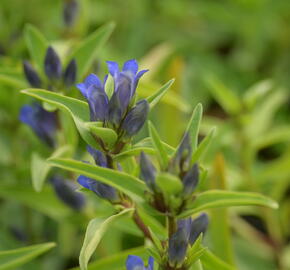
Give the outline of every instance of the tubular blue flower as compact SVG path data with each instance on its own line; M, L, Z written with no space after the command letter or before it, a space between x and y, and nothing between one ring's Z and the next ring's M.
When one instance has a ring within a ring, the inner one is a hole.
M100 197L108 200L112 202L116 202L119 198L117 190L109 185L100 182L96 180L90 178L83 175L80 175L77 180L80 185L92 191ZM98 150L95 149L88 145L87 149L88 151L94 159L97 166L106 167L107 167L107 160L104 154Z
M170 265L176 265L180 264L184 261L186 254L188 246L188 233L185 226L180 226L174 234L169 238L168 257Z
M199 170L198 165L196 162L192 167L185 175L182 180L183 184L183 194L186 196L188 196L192 194L198 184L199 178Z
M100 197L104 199L106 199L112 202L118 201L119 198L117 193L116 189L106 184L100 182L96 180L90 178L83 175L80 175L77 180L78 183L85 188L86 188L92 191Z
M148 260L148 265L146 268L143 261L139 256L131 255L130 255L127 257L126 264L126 270L154 270L154 258L150 256Z
M208 217L206 213L202 213L202 214L197 217L197 218L193 220L191 224L191 228L189 240L190 245L194 245L193 244L202 232L204 234L207 229L209 222L209 221Z
M32 87L39 88L41 87L41 80L37 73L34 69L29 62L25 61L23 63L23 70L26 78L29 83Z
M109 103L107 94L105 93L104 86L106 82L107 76L105 78L103 83L95 74L91 74L85 79L84 83L77 84L77 87L81 92L86 99L89 105L91 117L91 121L103 121L107 120L108 116L108 103Z
M57 119L55 113L44 110L39 104L35 103L31 104L33 105L25 105L21 108L19 117L22 122L30 126L37 136L48 145L52 147L55 145L55 135L57 128Z
M65 70L63 74L63 78L64 84L68 87L72 86L75 82L76 81L77 67L76 62L74 59L70 61Z
M63 179L55 176L50 179L50 183L51 182L55 192L59 199L63 201L65 204L74 209L78 211L82 209L84 207L85 203L85 199L84 195L78 192L76 192L77 187L75 184L68 180Z
M153 191L156 189L155 179L156 175L156 169L150 160L142 150L140 157L140 178L145 181L146 185Z
M61 62L59 57L55 51L52 47L48 47L45 58L44 66L45 72L48 78L52 80L59 79L61 78L62 72Z
M148 103L145 99L140 101L136 104L136 106L131 109L124 120L123 125L122 123L122 128L125 132L126 136L131 137L139 132L140 130L143 126L146 120L149 110L149 105Z

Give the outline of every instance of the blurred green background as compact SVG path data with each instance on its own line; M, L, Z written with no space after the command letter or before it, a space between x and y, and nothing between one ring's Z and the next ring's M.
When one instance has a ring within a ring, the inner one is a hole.
M22 60L30 59L24 36L25 24L31 24L38 28L63 57L77 44L102 25L113 20L116 24L115 30L107 43L98 53L91 70L102 76L106 70L104 62L108 60L122 61L135 58L146 68L150 69L140 86L140 94L146 96L171 78L176 80L167 98L150 116L164 140L175 146L178 142L193 107L200 102L204 105L205 111L201 137L213 126L217 127L216 139L204 160L205 166L211 167L221 155L225 163L226 182L229 189L238 190L259 191L281 202L279 211L244 208L231 214L231 226L234 237L235 257L240 269L290 269L290 221L290 165L290 102L289 98L290 78L290 0L284 0L84 0L80 0L75 21L69 26L65 25L63 18L63 8L66 1L57 0L1 0L0 5L0 172L0 249L4 250L47 241L57 241L60 246L43 257L18 269L67 269L77 265L77 257L89 214L72 214L70 209L57 200L53 193L47 193L47 197L35 193L31 187L29 155L36 151L47 157L49 152L28 129L18 121L19 108L30 99L20 94L20 90L28 87L22 71ZM116 228L106 240L96 256L103 257L125 248L138 246L142 243L139 236L124 235ZM100 201L92 207L98 208L101 216L112 210ZM214 169L209 170L209 179L204 186L211 186L214 179ZM111 239L120 239L114 248L110 244ZM217 252L223 246L213 245Z

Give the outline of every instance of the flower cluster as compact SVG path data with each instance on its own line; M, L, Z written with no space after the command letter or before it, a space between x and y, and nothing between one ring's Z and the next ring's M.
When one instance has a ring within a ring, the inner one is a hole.
M168 192L162 187L162 183L156 181L159 174L165 172L159 172L146 154L142 152L140 156L140 177L146 184L153 195L152 198L152 205L161 212L178 214L183 210L186 205L186 201L190 199L199 182L199 167L197 163L191 164L192 150L189 134L186 132L176 152L171 159L165 171L166 175L174 182L175 187L173 194L167 194Z
M39 88L43 87L52 90L57 87L66 87L66 88L70 87L74 84L76 80L77 68L76 62L74 59L70 61L63 71L61 61L58 55L52 47L48 47L45 58L44 63L44 72L46 76L46 80L42 80L38 73L28 61L23 61L23 70L26 78L29 83L32 87Z
M87 101L90 109L90 115L91 121L99 121L103 122L103 126L106 127L112 128L117 132L119 136L131 137L137 133L141 129L145 122L149 109L148 103L145 99L141 100L134 104L135 94L139 79L148 70L142 70L138 72L138 64L136 60L130 60L125 62L121 71L120 71L117 62L107 61L109 72L114 80L114 91L110 97L106 92L105 87L108 76L107 74L102 82L95 74L90 74L83 83L77 84L78 88Z

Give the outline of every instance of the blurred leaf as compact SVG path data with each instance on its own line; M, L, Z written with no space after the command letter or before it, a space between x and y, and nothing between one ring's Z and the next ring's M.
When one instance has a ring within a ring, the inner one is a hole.
M215 133L215 128L213 128L210 132L202 141L198 146L196 150L194 151L191 160L192 165L194 163L205 153L212 141Z
M89 121L89 109L87 103L79 100L49 91L40 89L27 89L20 91L23 93L41 100L48 102L48 103L56 106L57 108L66 110L70 114L73 119L78 130L83 139L90 145L98 149L100 148L91 134L84 124Z
M21 186L20 184L16 185L6 185L2 184L0 187L0 197L6 200L10 200L18 202L38 211L54 219L59 220L64 219L72 213L71 209L59 201L52 190L48 188L44 188L41 193L35 192L32 188L25 186Z
M8 269L15 269L20 266L32 260L38 256L48 251L57 245L54 244L56 243L43 243L45 244L34 245L16 249L4 251L0 251L0 268L1 270Z
M240 100L241 99L237 96L236 96L234 92L226 87L223 83L216 78L214 77L207 77L206 81L209 87L209 90L216 100L226 112L230 115L234 115L238 114L241 110L242 108Z
M149 133L152 140L152 142L156 150L156 153L158 157L162 168L165 169L168 165L169 158L168 157L167 153L161 140L158 133L155 128L151 122L148 123L149 129Z
M43 72L44 64L44 60L46 52L48 46L48 42L47 41L40 31L35 27L33 25L27 24L25 27L24 32L24 36L26 43L26 45L34 62L37 67L38 72L42 74Z
M80 253L79 260L81 270L86 270L90 258L94 252L98 245L102 237L106 231L108 227L109 226L119 218L135 210L133 209L126 209L121 212L115 215L114 215L103 221L98 218L91 220L88 225L83 245Z
M235 270L235 268L227 264L217 257L212 253L208 250L205 250L205 251L200 258L203 266L207 268L204 269L207 269L212 270L210 269L219 270Z
M12 86L16 88L21 88L25 87L26 83L25 81L19 79L14 76L4 74L0 74L0 83L6 85Z
M152 95L146 98L150 106L150 109L152 109L160 100L166 93L169 89L172 84L173 84L174 80L175 79L172 79L169 81L164 85L156 92Z
M266 206L274 209L278 208L278 204L276 202L269 198L257 193L238 192L218 190L210 190L199 194L193 202L188 205L186 210L178 216L181 218L189 216L200 211L212 208L224 207L237 206L256 205L261 206Z
M143 182L137 178L126 173L106 168L77 161L68 159L59 159L53 158L48 161L55 166L61 168L78 173L97 180L104 183L112 186L123 192L137 201L144 201L144 192L146 188Z
M77 81L81 81L86 73L87 73L95 58L97 54L100 49L106 42L110 36L112 32L115 27L115 23L110 23L101 27L94 32L82 42L79 45L74 51L70 57L70 59L76 59L77 65Z

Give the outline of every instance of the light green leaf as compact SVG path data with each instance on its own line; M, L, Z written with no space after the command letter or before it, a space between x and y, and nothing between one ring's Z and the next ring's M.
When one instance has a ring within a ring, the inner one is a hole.
M11 269L15 269L24 264L32 260L38 256L46 252L56 246L56 244L54 243L43 243L45 244L34 245L16 249L4 251L0 251L0 269L2 270Z
M85 125L85 122L89 122L89 114L90 116L89 109L87 103L79 100L46 90L40 89L27 89L20 91L23 93L49 103L56 106L57 108L66 110L70 114L73 119L78 130L83 139L90 145L98 149L101 148L100 147L95 140Z
M104 221L103 221L98 218L94 219L90 221L87 228L83 245L80 254L79 258L79 262L81 270L86 270L90 258L94 252L98 245L102 237L106 231L108 227L109 226L115 221L126 214L128 214L135 210L133 209L126 209L121 212L108 218Z
M26 40L26 45L29 51L31 56L37 67L37 69L39 73L43 73L44 64L44 60L46 52L48 46L48 42L47 41L40 31L32 25L29 24L25 26L24 34L25 42Z
M155 128L151 122L148 123L150 136L152 140L153 145L155 146L156 152L160 162L162 168L164 169L167 167L169 159L167 153L163 144L160 138L158 133Z
M76 59L78 72L77 77L78 77L78 81L82 80L84 75L87 73L97 54L100 49L106 42L110 36L112 32L115 27L115 23L110 23L101 27L94 32L81 43L79 45L74 51L71 56L70 59Z
M152 109L160 100L166 93L169 89L172 84L173 84L174 80L175 79L172 79L169 81L164 85L156 92L152 95L147 98L146 98L150 106L150 109Z
M114 145L117 140L118 136L116 132L113 129L101 127L98 124L98 122L88 122L85 124L88 129L92 133L98 137L110 147L110 148L114 146Z
M239 96L234 95L236 94L231 90L227 88L224 84L215 77L211 76L206 79L210 91L216 100L227 113L231 115L235 115L239 113L241 111L242 107Z
M145 184L137 178L126 173L110 169L73 160L67 159L53 159L55 158L49 160L54 166L75 172L97 180L104 183L112 186L131 197L136 201L142 202L144 199L144 191L146 188Z
M158 187L160 187L161 190L165 192L165 194L176 194L182 191L183 187L182 183L178 177L173 175L169 173L162 173L162 172L157 175L155 180Z
M180 218L191 216L191 215L206 209L221 207L240 206L253 205L264 206L276 209L279 206L276 202L269 198L257 193L239 192L228 191L220 190L211 190L199 194L193 202L189 204L187 208L179 217Z
M215 128L213 128L210 132L202 141L198 146L194 153L193 153L191 161L192 165L194 163L205 153L212 141L215 133Z
M231 266L224 262L216 256L211 252L209 250L205 250L200 259L202 263L203 266L207 268L206 269L225 270L237 270L232 266Z
M26 83L25 81L21 80L16 77L12 75L2 74L0 74L0 83L2 84L11 86L17 88L21 88L25 87Z

